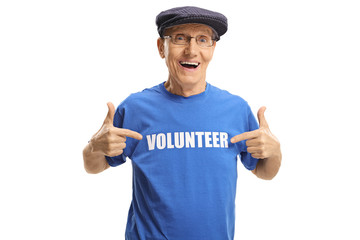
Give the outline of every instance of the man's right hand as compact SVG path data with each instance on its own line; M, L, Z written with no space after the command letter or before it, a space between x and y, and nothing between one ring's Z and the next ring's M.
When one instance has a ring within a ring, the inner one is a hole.
M115 107L110 101L107 105L109 110L101 128L99 130L92 138L90 141L90 147L92 152L102 153L104 155L111 157L121 155L126 146L126 137L130 137L138 140L142 140L142 135L134 131L128 129L118 128L113 126L113 122L115 113Z

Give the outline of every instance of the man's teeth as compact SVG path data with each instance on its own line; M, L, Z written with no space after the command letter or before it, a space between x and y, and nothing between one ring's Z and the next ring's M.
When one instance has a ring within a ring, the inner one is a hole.
M180 63L183 65L189 65L198 66L199 64L200 63L191 62L187 62L181 61Z

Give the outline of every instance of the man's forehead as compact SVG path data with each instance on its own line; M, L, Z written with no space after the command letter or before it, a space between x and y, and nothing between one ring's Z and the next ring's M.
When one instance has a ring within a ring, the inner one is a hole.
M191 23L189 24L183 24L175 26L168 28L165 30L165 34L170 34L176 32L182 32L193 31L197 31L202 33L206 33L210 35L212 35L213 31L209 26L203 24Z

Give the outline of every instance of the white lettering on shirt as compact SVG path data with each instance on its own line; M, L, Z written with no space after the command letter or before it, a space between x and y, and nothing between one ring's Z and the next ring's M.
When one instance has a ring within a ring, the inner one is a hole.
M204 132L195 132L195 136L196 134L198 138L197 137L198 141L198 148L202 148L202 137L204 134Z
M156 134L152 134L151 136L149 135L146 136L147 138L149 150L150 152L150 150L154 150L155 148L155 140Z
M221 148L228 148L228 134L223 132L220 132L220 144Z
M178 148L176 149L187 148L228 148L228 134L225 132L175 132L173 133L162 133L147 135L146 136L149 151L154 150L156 146L156 148L160 150L165 149L171 149Z
M214 132L212 133L213 139L213 147L220 147L219 142L219 136L218 138L219 134L218 132Z
M183 148L184 146L184 132L176 132L174 133L175 141L175 147L178 148Z
M185 132L185 136L186 148L192 147L190 148L195 148L195 137L194 132Z
M211 132L205 132L205 147L208 147L206 148L211 147L212 147L212 144L210 143L212 139L210 138Z
M174 148L174 145L172 143L171 133L167 133L167 148Z
M166 146L166 137L164 133L160 133L158 134L156 139L157 143L156 145L158 149L164 149Z

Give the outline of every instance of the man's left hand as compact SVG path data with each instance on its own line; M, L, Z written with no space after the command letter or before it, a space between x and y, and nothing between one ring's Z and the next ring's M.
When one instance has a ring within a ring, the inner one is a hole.
M257 115L259 123L259 129L252 131L243 133L235 136L231 139L231 143L236 143L241 141L246 140L247 151L251 154L252 157L259 159L265 159L270 158L274 156L279 156L280 152L280 144L277 138L272 134L270 130L267 122L265 118L264 113L267 107L261 107L258 111Z

